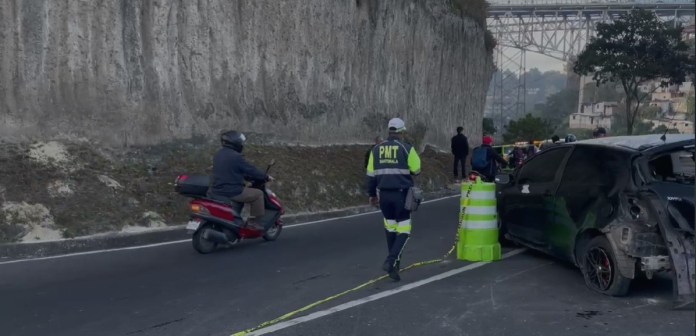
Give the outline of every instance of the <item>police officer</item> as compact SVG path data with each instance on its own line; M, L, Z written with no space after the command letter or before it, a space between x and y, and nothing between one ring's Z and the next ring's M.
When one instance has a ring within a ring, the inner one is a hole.
M402 142L402 136L406 129L404 121L398 118L393 118L388 122L389 136L387 140L375 146L370 154L367 167L368 185L368 191L371 205L379 205L383 214L388 251L388 255L383 265L383 270L388 273L390 278L396 281L400 281L399 270L401 253L410 235L411 229L410 211L405 209L406 198L409 188L414 185L412 176L420 174L421 166L420 159L414 147Z

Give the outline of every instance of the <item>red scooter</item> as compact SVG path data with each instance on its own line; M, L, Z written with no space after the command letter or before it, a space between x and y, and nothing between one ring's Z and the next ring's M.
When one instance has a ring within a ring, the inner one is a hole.
M181 195L192 198L190 204L191 214L186 229L189 234L193 234L192 240L193 248L201 254L206 254L215 251L219 245L224 246L230 246L235 245L245 239L262 238L267 241L273 241L277 239L282 231L283 223L281 216L286 212L277 197L266 185L266 181L253 181L249 187L263 190L265 207L265 215L260 220L264 230L258 230L251 227L247 227L246 222L241 215L244 203L234 202L227 202L210 198L207 194L209 183L209 175L179 175L175 183L175 190ZM274 164L273 160L267 169L267 173Z

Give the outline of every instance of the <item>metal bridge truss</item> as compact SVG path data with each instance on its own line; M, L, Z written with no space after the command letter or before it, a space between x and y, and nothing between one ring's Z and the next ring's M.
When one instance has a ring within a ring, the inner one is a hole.
M524 82L526 51L542 54L557 60L566 62L581 52L592 37L596 35L596 25L600 22L610 22L633 9L644 8L655 11L663 20L672 21L676 24L692 22L694 15L694 3L688 5L680 4L658 5L550 5L494 5L489 9L488 28L497 40L498 44L494 53L496 65L499 71L508 70L516 73L517 81L515 85L504 85L503 82L510 81L510 76L494 76L492 112L502 127L503 116L522 117L526 112L525 100L526 94L526 86Z
M499 71L495 73L493 82L492 109L494 123L497 129L502 131L510 118L519 118L526 109L526 82L524 74L526 73L526 50L521 48L513 49L507 52L503 52L503 48L497 48L494 51L495 62Z

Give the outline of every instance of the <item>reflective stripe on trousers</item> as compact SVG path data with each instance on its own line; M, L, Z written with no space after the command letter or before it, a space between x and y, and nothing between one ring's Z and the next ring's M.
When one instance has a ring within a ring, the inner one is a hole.
M396 220L390 220L386 219L384 220L385 228L386 230L390 232L395 232L399 234L410 234L412 226L411 223L411 219L398 222L394 221Z

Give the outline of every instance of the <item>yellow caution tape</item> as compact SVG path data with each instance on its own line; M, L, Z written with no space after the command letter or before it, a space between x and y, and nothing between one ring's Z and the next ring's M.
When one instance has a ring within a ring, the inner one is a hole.
M357 291L388 277L388 275L384 275L377 278L373 279L353 288L337 294L315 302L296 310L292 311L272 320L262 323L256 327L232 334L232 336L244 336L250 333L278 323L288 319L298 314L313 308L322 304L333 300L352 292ZM451 255L454 251L458 242L459 236L458 229L457 232L454 244L442 258L419 262L410 265L400 270L403 271L426 265L438 263L443 261Z

